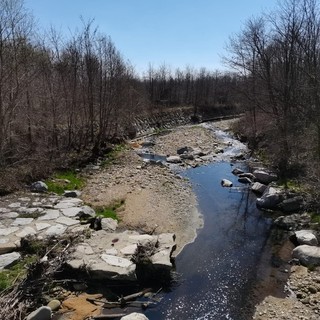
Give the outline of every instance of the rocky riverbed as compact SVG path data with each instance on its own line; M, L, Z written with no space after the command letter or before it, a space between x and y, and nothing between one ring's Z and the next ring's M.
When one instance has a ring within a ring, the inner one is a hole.
M18 245L19 239L29 232L43 236L51 232L58 234L66 231L80 228L76 216L84 206L92 207L109 206L113 203L121 201L125 204L117 211L121 221L118 226L108 225L109 229L117 228L117 232L129 232L129 237L135 237L136 233L148 235L175 234L176 250L173 254L178 254L186 244L192 242L196 235L196 231L203 226L202 217L197 207L197 200L192 192L189 182L179 175L180 170L205 164L215 160L228 146L204 126L185 126L158 134L130 141L125 149L112 165L94 167L84 173L87 178L87 185L82 191L81 200L68 200L52 195L39 196L28 192L8 196L0 199L1 228L0 248L7 247L9 242L12 246ZM266 270L262 277L261 285L256 294L257 305L253 319L265 320L270 319L320 319L320 273L318 268L309 271L306 267L288 264L293 246L286 244L280 247L282 263ZM215 127L226 131L230 125L230 121L217 122ZM29 213L39 213L31 218L19 218L19 213L26 209ZM78 257L79 253L100 246L86 243L90 248L81 246L74 256ZM131 243L115 249L120 251L125 248L131 252L138 243ZM114 250L114 245L104 250ZM119 238L114 236L108 243ZM2 249L2 253L13 250ZM146 154L152 155L149 157L141 157ZM267 260L261 263L270 264ZM170 249L175 244L170 243ZM167 159L166 163L160 159Z

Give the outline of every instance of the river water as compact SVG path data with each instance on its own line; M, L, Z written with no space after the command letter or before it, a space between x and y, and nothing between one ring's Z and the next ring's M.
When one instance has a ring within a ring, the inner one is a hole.
M176 286L169 292L164 295L162 301L157 307L148 310L144 313L150 320L171 319L169 320L182 319L190 320L197 319L216 319L244 320L252 319L246 308L251 297L250 293L257 276L257 268L265 246L269 233L271 221L264 217L255 205L255 196L248 190L246 186L238 182L236 177L231 172L233 168L229 158L233 154L238 152L243 146L221 131L219 135L221 139L230 141L230 146L218 161L209 165L187 170L184 174L189 179L198 198L199 208L204 218L204 226L198 233L196 240L192 243L186 246L176 259L176 270L179 275L179 279ZM223 178L233 181L234 187L230 189L221 187L220 182ZM245 163L233 163L233 166L245 169Z

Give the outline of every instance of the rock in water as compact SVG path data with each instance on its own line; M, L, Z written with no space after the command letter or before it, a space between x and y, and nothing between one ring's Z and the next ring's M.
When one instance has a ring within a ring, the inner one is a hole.
M43 306L39 308L31 313L27 316L26 320L50 320L52 317L52 312L50 307L46 306Z
M273 181L276 181L277 179L277 175L273 173L269 173L265 171L261 170L255 170L253 173L253 174L258 182L260 182L264 184L268 184Z
M221 182L221 186L224 187L232 187L233 185L233 184L230 180L226 179L222 179Z

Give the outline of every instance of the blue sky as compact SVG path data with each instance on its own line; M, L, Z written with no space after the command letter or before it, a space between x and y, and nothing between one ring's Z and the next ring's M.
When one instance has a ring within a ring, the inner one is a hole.
M109 35L124 57L130 61L139 73L147 69L150 62L155 67L164 63L173 68L184 68L188 65L196 68L205 67L212 70L225 70L220 57L226 54L225 49L229 36L240 31L242 24L249 18L272 9L276 6L277 0L25 0L25 6L33 13L40 28L45 29L52 25L68 37L70 30L81 27L81 16L86 20L95 19L94 24L99 27L100 32Z

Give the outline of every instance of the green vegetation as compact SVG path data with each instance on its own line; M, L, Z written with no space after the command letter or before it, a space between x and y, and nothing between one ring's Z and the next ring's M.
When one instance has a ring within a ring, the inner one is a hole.
M283 187L292 191L297 192L302 192L302 187L298 180L293 180L287 179L285 180L281 179L277 181L278 186Z
M36 256L28 256L30 257L25 257L25 258L18 262L9 269L0 271L0 292L10 287L15 284L15 282L20 280L24 278L27 274L27 266L35 262L37 258Z
M78 175L75 171L71 170L70 171L60 172L54 174L52 178L45 181L48 187L48 191L56 193L60 195L64 193L64 190L78 190L84 187L85 183L84 179Z
M319 223L320 225L320 214L316 213L311 213L311 222L314 223Z
M117 212L119 212L119 209L124 205L125 201L126 200L123 199L116 201L109 206L105 207L100 207L96 208L96 215L102 217L107 218L111 218L115 220L120 221L119 217L117 216Z
M42 212L36 211L35 212L29 213L21 213L19 214L19 218L31 218L36 219L46 214L44 213L46 212Z

